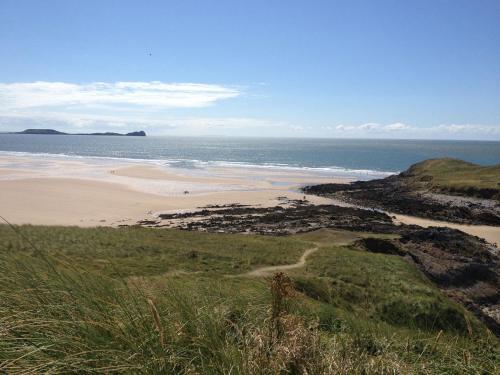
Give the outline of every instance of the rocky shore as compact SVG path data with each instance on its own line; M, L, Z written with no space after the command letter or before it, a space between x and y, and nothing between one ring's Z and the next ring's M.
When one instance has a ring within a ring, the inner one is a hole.
M485 199L474 197L448 195L427 190L416 190L409 182L405 174L401 174L383 179L367 181L359 181L348 184L325 184L303 187L304 193L317 195L325 197L329 197L365 207L369 207L407 215L415 216L437 220L468 224L500 226L500 205L498 201L491 199Z
M358 181L351 183L330 183L303 187L303 192L320 196L332 198L364 207L376 208L395 213L463 224L500 226L500 165L488 166L482 166L455 159L444 158L427 160L413 165L402 173L385 178L367 181Z
M391 233L396 232L401 228L393 223L391 217L384 213L377 211L331 205L314 205L305 200L289 200L285 197L281 198L283 204L271 207L261 207L237 205L213 206L200 208L200 210L182 213L160 214L156 220L139 221L140 225L159 227L171 227L180 229L210 232L267 234L272 235L286 235L307 232L323 228L331 228L382 233Z

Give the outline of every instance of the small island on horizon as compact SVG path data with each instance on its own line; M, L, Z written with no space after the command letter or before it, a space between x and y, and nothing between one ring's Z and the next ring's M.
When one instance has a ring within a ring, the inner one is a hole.
M86 133L68 133L62 132L52 129L27 129L20 132L10 132L6 134L27 134L34 135L32 134L47 135L85 135L106 136L146 136L146 133L143 131L136 131L123 134L122 133L110 132Z

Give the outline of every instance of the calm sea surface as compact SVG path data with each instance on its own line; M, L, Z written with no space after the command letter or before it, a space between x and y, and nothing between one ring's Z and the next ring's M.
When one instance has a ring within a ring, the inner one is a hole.
M56 154L62 157L89 157L143 159L174 167L185 168L202 168L207 166L230 165L314 169L335 173L357 173L378 175L382 172L395 172L403 170L412 164L424 159L440 157L452 157L484 165L496 164L500 163L500 142L466 141L375 140L312 139L217 138L169 137L125 137L91 136L0 135L0 153L37 153L39 157Z

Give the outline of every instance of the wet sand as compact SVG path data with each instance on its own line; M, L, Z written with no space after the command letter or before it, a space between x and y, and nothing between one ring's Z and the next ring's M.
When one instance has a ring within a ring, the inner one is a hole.
M0 157L0 214L10 222L16 224L99 226L116 226L122 224L133 224L140 220L154 219L158 213L182 210L192 210L209 205L241 204L271 206L278 204L278 197L285 196L291 199L301 199L304 195L296 190L302 178L318 181L325 180L324 176L292 174L288 172L265 170L261 171L247 170L243 168L219 168L214 172L207 170L194 172L134 163L113 162L101 164L91 161L43 160L43 163L32 157L9 157ZM328 203L327 199L314 196L307 196L312 203ZM286 183L275 186L276 179ZM346 181L342 179L333 178L329 181Z

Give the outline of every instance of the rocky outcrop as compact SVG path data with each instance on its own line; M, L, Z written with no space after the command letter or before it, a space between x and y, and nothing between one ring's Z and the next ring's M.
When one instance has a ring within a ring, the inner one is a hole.
M284 235L305 232L323 228L333 228L357 231L366 231L382 233L392 233L402 228L393 224L391 219L387 214L376 211L330 205L313 205L305 203L295 203L293 207L276 206L272 207L255 207L237 206L228 208L212 209L203 209L195 212L166 214L159 214L159 220L152 226L165 226L178 228L186 230L194 230L210 232L241 233L252 233L278 235Z
M359 181L348 184L326 184L311 186L307 186L303 188L304 193L318 195L342 200L357 205L385 210L396 213L465 224L478 224L500 226L500 206L497 201L477 198L439 194L428 191L416 190L399 174L383 179L367 181Z
M408 254L404 251L400 246L398 246L394 243L395 241L385 239L368 237L355 241L354 246L370 252L386 254L404 256Z
M450 228L430 228L413 229L404 234L398 242L422 271L426 275L450 297L461 303L483 320L496 335L500 335L500 262L497 249L478 238Z

